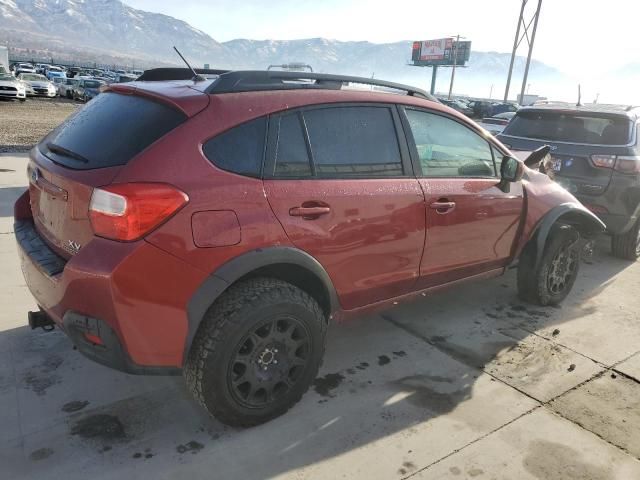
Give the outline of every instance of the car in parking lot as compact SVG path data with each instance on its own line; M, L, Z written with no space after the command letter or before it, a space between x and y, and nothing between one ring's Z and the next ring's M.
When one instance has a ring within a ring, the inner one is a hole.
M543 167L562 185L603 220L612 239L612 253L618 257L635 261L640 255L640 107L592 104L582 105L551 103L520 109L498 138L514 150L529 151L548 144L551 149L550 157Z
M100 88L106 84L102 81L94 78L82 78L77 80L77 81L73 87L73 99L80 100L86 102L92 99L97 96L100 92Z
M65 78L63 82L62 82L57 85L58 94L60 97L64 97L69 99L73 99L73 91L74 87L78 82L79 80L75 78Z
M66 71L61 67L52 66L47 69L46 76L51 82L55 78L66 78Z
M497 135L502 132L509 123L515 114L515 112L504 112L493 116L484 118L477 123L486 130L493 135Z
M26 100L26 86L8 72L0 72L0 99L14 99L22 101Z
M16 77L20 74L25 73L36 73L36 70L32 64L28 63L16 63L13 68L14 74Z
M26 87L26 92L27 96L34 96L55 97L57 94L57 89L53 82L49 81L45 76L32 73L20 73L17 77Z
M132 82L137 80L138 76L131 74L119 74L114 78L114 83L125 83Z
M468 106L468 104L456 99L451 99L451 100L444 98L439 98L440 102L456 110L465 115L469 116L473 116L473 109Z
M138 82L111 85L31 150L28 168L29 188L14 204L15 234L25 279L41 310L28 313L31 327L59 325L81 353L102 364L137 374L183 374L194 397L213 415L229 425L252 426L281 415L298 401L316 377L324 351L328 323L384 308L460 282L494 277L518 263L518 290L522 298L540 305L559 304L569 293L578 274L581 241L602 232L604 224L558 184L514 158L509 150L467 118L419 89L378 80L303 72L212 72L208 78L194 78L188 69L148 69ZM346 88L354 84L371 85L405 95ZM531 153L525 164L536 165L544 157L545 149Z

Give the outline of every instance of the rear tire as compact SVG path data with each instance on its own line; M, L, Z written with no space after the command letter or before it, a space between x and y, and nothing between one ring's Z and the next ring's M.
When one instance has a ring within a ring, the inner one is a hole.
M640 218L629 231L624 234L612 236L611 245L612 254L616 257L627 260L636 261L640 256Z
M519 295L522 300L535 304L545 306L558 304L564 300L571 290L577 277L580 263L580 249L578 245L579 235L575 229L567 225L555 225L550 232L541 259L536 269L536 242L530 242L525 248L520 258L517 278Z
M254 278L231 286L210 308L203 320L188 356L184 371L188 388L203 407L220 421L230 426L247 427L261 424L283 414L299 401L317 375L324 353L327 322L318 303L304 291L286 282L271 278Z

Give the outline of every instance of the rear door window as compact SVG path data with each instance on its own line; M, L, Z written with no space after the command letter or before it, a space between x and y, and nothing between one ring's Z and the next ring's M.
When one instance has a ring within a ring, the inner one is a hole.
M42 153L55 162L69 168L85 170L124 165L144 149L186 120L186 115L181 112L163 104L136 95L122 95L108 92L98 96L69 118L59 127L46 137L39 146Z
M332 107L307 110L303 114L308 133L313 162L317 176L342 178L351 177L387 177L402 176L404 172L391 108L372 106L346 106L344 107Z
M623 116L609 115L593 115L548 111L533 110L527 111L519 111L502 133L506 135L543 140L585 144L606 145L626 145L630 143L631 139L632 126L630 120Z
M303 126L302 119L299 113L284 115L279 118L277 139L276 144L276 156L274 175L278 177L301 177L310 176L312 172Z

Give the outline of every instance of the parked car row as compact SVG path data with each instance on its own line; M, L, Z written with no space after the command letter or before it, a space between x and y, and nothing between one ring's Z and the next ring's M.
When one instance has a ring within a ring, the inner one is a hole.
M44 64L12 63L10 72L3 72L0 76L0 98L17 99L23 101L28 97L41 97L52 98L58 96L86 102L92 99L100 93L100 87L112 83L123 83L135 81L142 72L137 70L130 72L119 70L114 72L101 69L85 69L78 67L66 67Z
M92 99L100 93L100 88L108 83L100 79L90 77L86 78L80 78L69 78L58 84L58 95L67 98L86 102Z

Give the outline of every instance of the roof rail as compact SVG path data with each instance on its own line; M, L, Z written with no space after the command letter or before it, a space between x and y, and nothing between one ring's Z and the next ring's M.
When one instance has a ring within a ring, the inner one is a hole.
M268 90L319 89L333 89L338 90L348 83L374 86L392 90L403 91L408 95L423 98L437 102L437 99L425 91L411 86L391 82L360 77L308 72L270 71L258 70L254 71L231 71L223 73L207 88L206 93L214 94Z
M157 81L180 80L189 80L193 78L193 72L187 68L172 68L157 68L145 70L142 75L138 77L138 81ZM195 69L197 74L208 75L220 75L229 72L229 70L211 69Z

